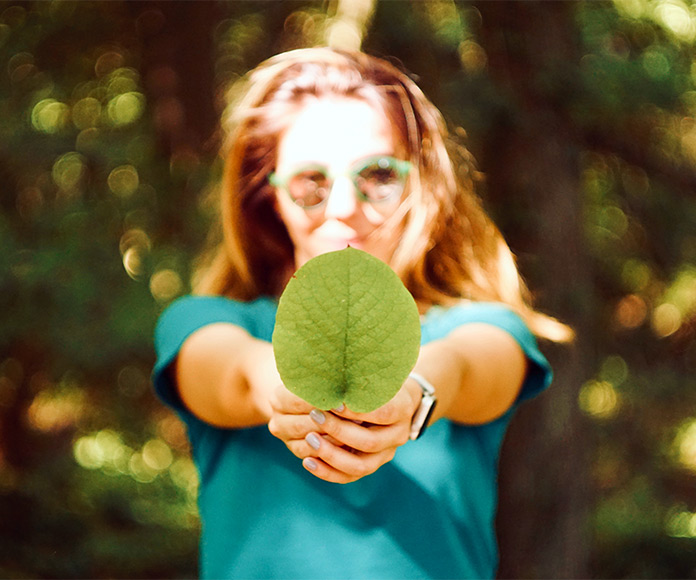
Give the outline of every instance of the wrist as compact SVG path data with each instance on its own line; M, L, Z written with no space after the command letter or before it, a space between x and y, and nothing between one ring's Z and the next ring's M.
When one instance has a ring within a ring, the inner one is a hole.
M242 357L241 370L249 396L258 413L268 421L272 413L270 402L273 396L273 390L282 382L277 372L271 344L252 337L244 350L244 356Z
M409 397L410 403L410 416L413 417L419 408L423 394L423 390L417 381L413 377L410 373L405 383L404 387Z

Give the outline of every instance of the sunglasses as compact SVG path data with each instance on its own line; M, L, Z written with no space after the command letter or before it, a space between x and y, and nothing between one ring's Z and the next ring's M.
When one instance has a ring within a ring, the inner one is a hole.
M376 204L399 198L404 191L406 179L411 167L410 162L387 156L375 156L357 161L344 174L332 174L327 167L319 164L309 164L284 177L272 172L268 181L274 186L285 190L295 204L305 209L315 208L325 203L329 196L336 177L348 176L354 185L355 193L360 200Z

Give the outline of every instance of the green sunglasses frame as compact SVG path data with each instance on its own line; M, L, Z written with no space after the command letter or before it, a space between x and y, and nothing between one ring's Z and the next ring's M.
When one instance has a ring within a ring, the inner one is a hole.
M345 176L349 177L354 186L354 191L359 200L374 204L378 204L389 200L390 197L380 200L371 200L361 192L356 181L358 176L365 168L382 160L388 161L390 166L395 169L400 178L407 176L412 166L411 162L384 155L372 156L359 160L354 164L350 168L347 172L335 174L328 171L328 167L318 164L309 164L299 167L290 174L285 176L280 176L274 172L268 176L269 183L275 187L283 189L294 203L304 209L312 209L320 207L327 202L328 196L318 203L310 206L303 206L297 203L290 193L287 186L290 180L297 175L303 172L311 170L317 170L324 174L331 181L331 186L329 189L329 195L336 178Z

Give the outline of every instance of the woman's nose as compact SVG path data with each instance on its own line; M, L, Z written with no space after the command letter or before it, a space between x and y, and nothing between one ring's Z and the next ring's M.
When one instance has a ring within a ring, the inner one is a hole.
M344 219L355 213L358 201L355 194L353 182L347 177L339 177L335 179L328 197L325 209L325 218Z

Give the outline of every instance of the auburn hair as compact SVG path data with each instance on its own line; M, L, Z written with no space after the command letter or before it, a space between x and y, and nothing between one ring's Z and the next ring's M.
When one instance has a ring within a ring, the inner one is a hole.
M403 234L390 264L421 307L453 305L463 300L503 302L515 310L538 336L562 342L573 336L570 328L532 308L509 246L484 210L476 191L477 174L472 156L466 148L450 139L443 117L410 77L391 63L367 54L327 48L311 48L290 51L270 58L232 87L228 112L223 122L227 137L223 150L224 170L221 185L220 234L200 264L194 277L194 293L224 295L244 302L263 296L278 297L294 268L294 248L275 206L275 190L267 178L275 169L279 141L299 110L312 98L339 97L364 100L387 115L406 158L412 163L404 202L384 227L400 220Z

